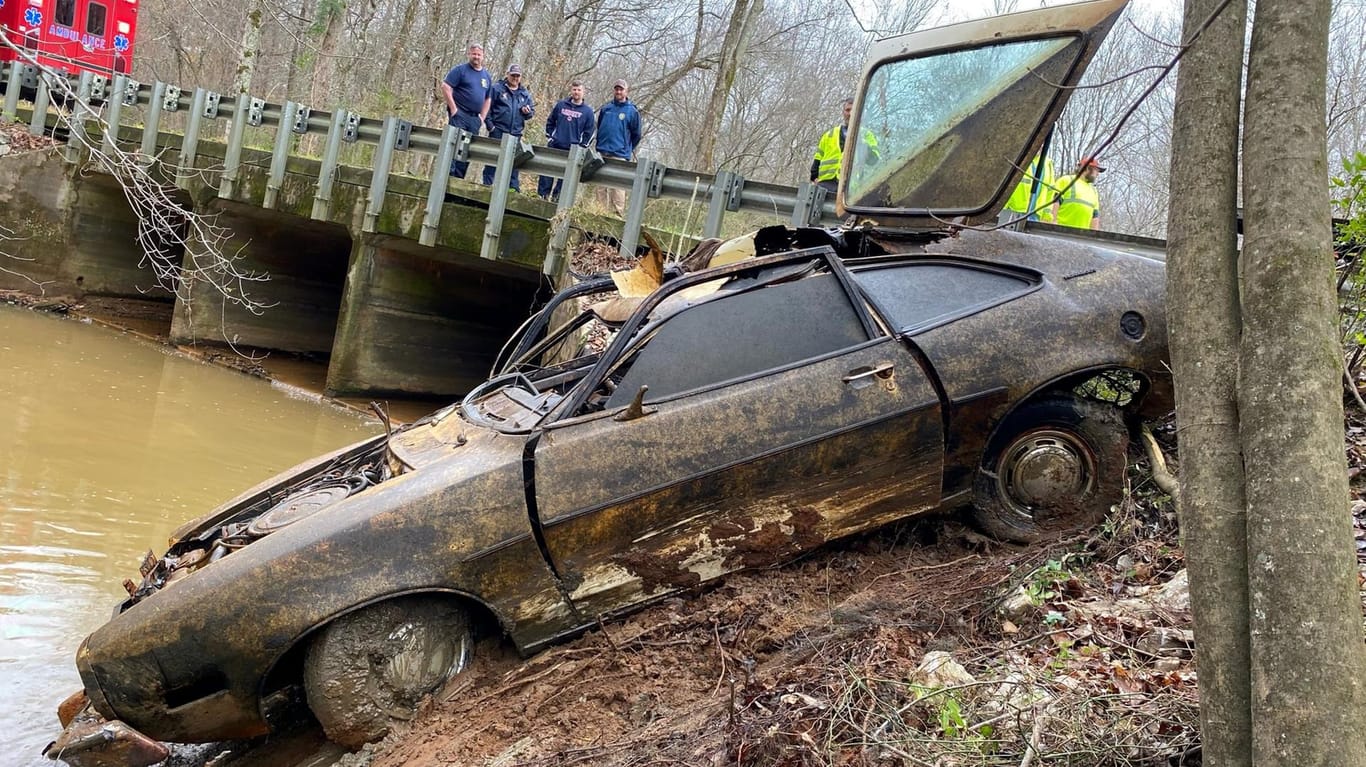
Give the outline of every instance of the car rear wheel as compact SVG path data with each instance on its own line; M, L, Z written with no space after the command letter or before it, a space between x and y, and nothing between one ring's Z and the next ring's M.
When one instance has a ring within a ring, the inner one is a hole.
M385 736L394 720L411 719L421 698L464 669L469 663L473 639L468 614L457 604L447 599L423 596L397 599L373 605L346 615L329 624L311 644L305 660L304 681L308 703L330 740L353 749Z
M1030 542L1062 532L1091 527L1098 523L1122 494L1128 435L1118 408L1069 396L1053 396L1023 405L1004 420L987 448L976 478L974 490L975 519L986 532L1009 541Z

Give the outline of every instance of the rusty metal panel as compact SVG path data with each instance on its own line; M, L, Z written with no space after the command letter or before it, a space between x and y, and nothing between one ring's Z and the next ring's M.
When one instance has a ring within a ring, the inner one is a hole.
M314 629L342 612L389 596L420 591L449 591L484 599L519 645L581 625L538 551L525 506L522 458L526 439L475 429L454 419L446 425L411 430L410 457L423 466L337 503L326 513L310 515L168 585L124 611L90 636L78 660L87 689L98 688L101 698L92 695L101 713L163 740L196 740L244 737L267 730L258 706L261 683L274 663ZM420 432L443 431L429 440Z
M829 540L934 506L939 502L943 443L939 400L916 360L898 341L884 339L802 367L656 404L655 412L624 423L605 415L547 431L536 450L536 494L548 548L579 610L587 615L617 612L637 602L741 568L776 563Z
M1040 289L983 312L929 329L914 337L938 373L951 401L999 387L1008 393L1002 404L1015 402L1063 377L1090 370L1123 368L1160 375L1166 353L1164 264L1153 260L1130 257L1078 243L1051 241L1043 248L1038 238L1009 232L963 232L960 237L944 239L925 249L931 253L953 254L1017 264L1038 270L1046 276ZM1139 314L1145 323L1138 338L1125 332L1125 314Z

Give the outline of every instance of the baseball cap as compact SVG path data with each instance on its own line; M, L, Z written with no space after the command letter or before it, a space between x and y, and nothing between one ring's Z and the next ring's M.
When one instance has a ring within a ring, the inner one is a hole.
M627 82L623 79L619 79L615 81L613 88L620 87L626 89L628 86Z
M1082 168L1088 167L1094 167L1099 172L1103 172L1107 169L1099 163L1095 157L1087 157L1080 164Z
M521 67L515 63L508 66L507 70L507 74L512 75L521 75L522 73Z

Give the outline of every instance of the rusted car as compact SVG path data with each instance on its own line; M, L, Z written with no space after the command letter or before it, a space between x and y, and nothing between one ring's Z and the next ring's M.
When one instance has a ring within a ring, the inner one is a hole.
M115 616L82 643L76 660L85 689L62 707L66 730L48 754L76 764L155 762L161 741L204 741L260 735L302 697L332 739L352 747L377 738L424 694L467 667L475 626L493 626L526 654L662 597L744 568L772 565L833 540L918 514L972 504L981 527L1005 540L1032 541L1057 529L1096 524L1121 494L1129 426L1146 408L1168 406L1162 262L1082 241L970 228L993 219L1124 2L1103 0L948 27L877 44L849 132L865 140L846 157L841 204L857 222L838 230L775 228L700 250L678 263L583 281L556 296L509 341L492 378L450 407L378 437L299 465L176 531L165 554L149 557Z

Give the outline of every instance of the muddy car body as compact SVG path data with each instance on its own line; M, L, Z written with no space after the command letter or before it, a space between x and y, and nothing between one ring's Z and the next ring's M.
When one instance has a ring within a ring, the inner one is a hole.
M995 20L987 35L955 27L921 39L946 50L987 50L1003 45L999 27L1052 47L1012 63L1023 74L993 86L1003 94L1055 75L1028 125L1003 129L1016 140L1000 177L943 209L889 203L922 194L909 171L926 148L950 165L961 152L942 137L916 145L884 130L881 153L861 169L856 152L847 161L842 203L863 222L840 230L772 228L701 253L651 278L656 288L630 296L605 275L559 294L510 341L493 377L457 404L379 437L295 467L177 531L166 554L146 560L142 579L109 622L81 644L77 659L91 718L117 720L157 741L200 741L261 735L301 689L330 736L352 746L383 734L388 715L464 667L473 619L486 616L523 652L531 652L618 614L742 568L775 564L829 541L909 516L974 503L987 530L1023 541L1103 516L1123 478L1126 418L1167 405L1162 262L1088 243L944 225L991 218L1064 101L1066 90L1124 5L1110 0ZM870 66L859 104L871 100L882 69L921 56L914 40L886 42ZM76 762L85 743L77 733L49 753ZM863 107L852 132L887 116Z

